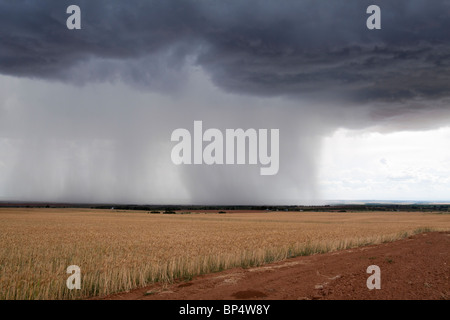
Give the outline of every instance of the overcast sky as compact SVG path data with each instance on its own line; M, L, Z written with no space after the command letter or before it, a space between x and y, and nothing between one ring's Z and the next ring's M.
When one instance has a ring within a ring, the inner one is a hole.
M52 1L0 0L0 200L80 201L85 202L250 204L296 204L317 203L330 199L450 200L450 147L450 0L402 0L392 1L258 0ZM204 128L280 129L280 169L276 176L261 176L257 165L175 166L171 160L171 132L179 127L193 131L193 120L202 120ZM381 30L368 30L366 9L371 3L381 7ZM68 30L66 9L72 3L81 7L81 30Z

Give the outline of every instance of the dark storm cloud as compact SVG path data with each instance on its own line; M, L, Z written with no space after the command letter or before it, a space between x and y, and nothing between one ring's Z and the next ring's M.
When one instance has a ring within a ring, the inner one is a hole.
M385 101L403 101L417 98L436 99L450 95L450 68L450 2L446 0L427 1L423 0L379 1L288 1L259 0L249 1L188 0L168 1L0 1L0 72L11 75L64 80L77 82L122 80L145 89L169 90L183 80L179 72L188 61L202 66L211 76L213 81L225 90L250 94L273 96L280 95L322 97L343 99L350 102ZM69 4L78 4L82 10L82 30L72 31L65 29L66 9ZM382 30L368 30L366 26L366 8L373 3L382 8Z
M213 37L209 36L210 51L200 56L199 61L211 71L216 82L229 90L271 95L283 94L294 95L321 95L325 89L332 97L346 97L359 102L378 100L393 101L420 97L435 98L448 95L450 91L450 45L449 26L450 7L448 1L436 1L431 4L425 1L375 1L382 9L382 30L370 31L364 26L368 15L364 13L369 3L364 1L293 1L281 3L267 2L268 8L257 8L250 12L247 18L234 21L237 25L227 28L218 28Z
M129 1L45 1L4 1L0 2L0 36L2 49L0 53L0 69L3 74L70 81L78 83L93 81L110 81L120 78L133 84L154 84L166 76L167 70L181 68L192 49L187 48L191 45L189 27L184 27L183 24L191 25L189 4L180 4L174 9L171 3L164 1ZM66 29L66 8L71 4L80 5L82 12L82 30L73 31ZM184 22L180 20L178 11L186 13Z

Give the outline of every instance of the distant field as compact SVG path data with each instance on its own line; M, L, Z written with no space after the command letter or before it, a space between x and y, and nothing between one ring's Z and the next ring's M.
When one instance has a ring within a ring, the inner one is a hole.
M429 230L450 230L450 215L414 212L237 212L222 214L205 213L179 214L152 214L141 211L94 210L88 209L50 209L0 208L0 299L76 299L109 294L147 285L155 281L168 282L178 279L188 279L199 274L217 271L236 266L252 266L296 256L329 251L399 239L414 233ZM70 265L78 265L81 269L82 279L81 290L68 290L66 286L66 268Z

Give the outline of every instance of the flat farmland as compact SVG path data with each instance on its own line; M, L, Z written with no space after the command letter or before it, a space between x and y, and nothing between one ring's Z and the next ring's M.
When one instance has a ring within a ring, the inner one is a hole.
M252 267L297 256L314 254L397 240L424 231L450 231L450 215L446 214L414 212L248 212L230 211L226 213L152 214L145 211L133 211L73 209L1 208L0 213L0 299L79 299L104 296L158 283L170 283L178 279L188 280L197 275L238 267ZM69 265L78 265L81 270L81 290L69 290L65 284L69 275L65 272Z

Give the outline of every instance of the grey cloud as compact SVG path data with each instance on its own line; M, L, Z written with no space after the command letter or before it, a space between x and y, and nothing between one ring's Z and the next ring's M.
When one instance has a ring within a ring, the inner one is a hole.
M334 99L338 97L351 102L406 100L423 97L432 99L449 96L450 52L449 20L450 6L447 0L435 1L431 4L425 0L375 1L382 9L382 30L370 31L364 26L367 16L365 9L374 1L265 1L137 1L94 1L38 1L0 1L0 36L2 43L0 58L0 72L11 75L66 80L80 83L120 79L148 90L158 90L166 87L157 84L166 77L168 83L178 78L170 75L178 72L189 59L197 58L194 62L207 70L216 84L229 91L260 95L281 95L323 97L324 90ZM82 31L70 31L65 28L65 8L72 2L81 6L83 17Z

